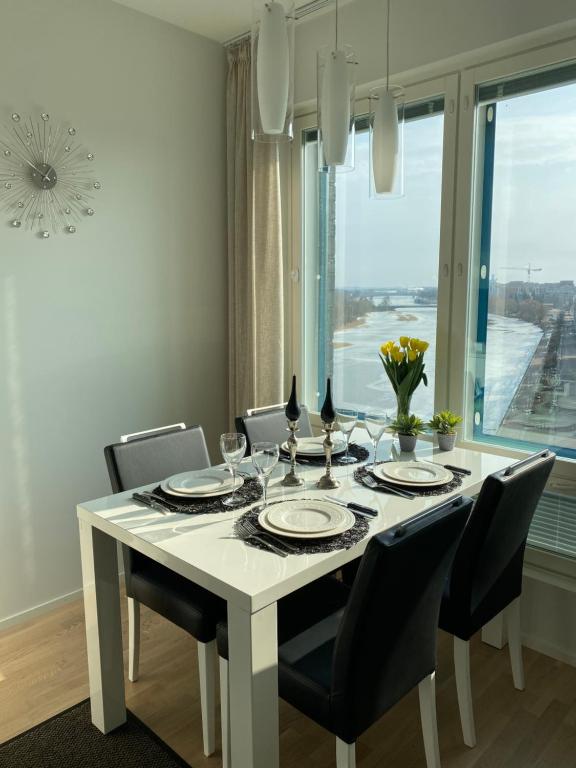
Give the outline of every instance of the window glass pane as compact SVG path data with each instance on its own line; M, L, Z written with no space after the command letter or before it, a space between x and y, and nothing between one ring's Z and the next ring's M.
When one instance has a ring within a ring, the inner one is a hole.
M326 376L332 376L337 406L356 409L363 413L378 409L395 409L395 398L378 355L381 343L406 335L430 341L430 347L426 354L427 388L422 383L412 399L412 410L423 417L431 417L434 406L434 390L442 161L443 117L442 111L428 114L425 107L413 112L404 129L405 171L405 196L399 199L379 200L369 198L369 140L365 118L357 121L355 170L347 173L319 174L315 232L313 224L304 222L305 267L308 284L304 289L305 305L315 301L318 307L317 326L311 334L309 320L315 316L309 305L305 312L305 337L308 342L304 363L309 392L314 393L316 407L323 396ZM435 100L428 109L442 109L442 100ZM306 167L304 175L309 191L313 185ZM313 152L305 149L305 164L313 160ZM310 356L311 336L315 345L314 356ZM305 215L312 216L310 205L305 205ZM314 293L310 289L311 279L316 283ZM315 135L310 133L309 143L314 143Z
M479 285L476 318L476 344L472 351L475 374L473 426L475 439L527 447L550 445L562 455L576 457L576 335L574 310L576 269L576 83L535 91L481 105L478 111L478 157L477 172L480 183L477 278Z

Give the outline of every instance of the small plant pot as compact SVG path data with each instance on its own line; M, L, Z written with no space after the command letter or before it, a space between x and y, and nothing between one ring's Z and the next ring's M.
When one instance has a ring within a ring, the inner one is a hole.
M399 443L401 452L413 452L416 446L417 439L417 435L410 435L398 434Z
M453 450L455 445L456 439L456 433L449 434L437 433L439 449L443 451L449 451Z

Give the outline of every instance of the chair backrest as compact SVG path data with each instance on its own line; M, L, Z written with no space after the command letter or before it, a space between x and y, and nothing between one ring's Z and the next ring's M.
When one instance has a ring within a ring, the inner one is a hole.
M449 586L451 614L462 619L480 610L479 627L521 594L523 560L527 537L535 510L546 485L555 460L555 454L547 450L533 455L502 471L488 476L483 484L454 560ZM470 631L476 631L472 626Z
M417 518L371 539L363 557L337 635L333 658L331 701L341 738L355 739L424 678L435 670L436 662L436 640L441 597L449 568L459 540L474 503L467 497L456 497L436 506Z
M189 470L200 469L210 466L210 459L203 431L201 426L184 427L176 424L175 428L162 428L145 433L138 433L139 437L123 436L122 442L107 446L104 451L112 488L114 492L127 490L162 480L173 474Z
M280 445L288 438L287 427L287 422L285 414L285 405L281 404L267 408L251 409L243 416L236 417L236 430L246 435L248 450L253 442L264 441L274 442ZM296 437L309 437L313 434L308 410L305 406L301 406L301 415L299 421L299 430Z

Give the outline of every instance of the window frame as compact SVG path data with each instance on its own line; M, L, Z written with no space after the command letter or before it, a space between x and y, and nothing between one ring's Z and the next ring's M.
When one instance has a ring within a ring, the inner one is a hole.
M397 75L397 80L420 91L423 98L430 97L430 90L442 91L429 84L444 82L445 112L443 179L443 211L447 218L441 222L441 269L448 269L448 276L440 274L440 279L449 281L449 299L448 314L444 328L446 347L441 363L451 373L447 378L447 393L452 409L463 412L466 393L466 378L462 366L450 362L464 360L468 330L468 293L471 288L470 262L473 233L470 228L473 196L472 184L475 140L474 127L475 87L477 83L509 77L534 69L557 65L576 58L576 22L570 22L561 29L545 29L415 71ZM312 128L316 123L315 103L309 102L297 107L291 169L292 191L290 199L291 214L289 270L291 278L287 299L291 321L287 326L287 357L291 368L302 381L301 316L302 203L300 191L302 160L302 128ZM576 592L576 562L557 553L528 546L526 551L524 572L527 577ZM576 489L576 461L560 458L555 464L548 488L552 491L574 494ZM524 457L526 452L487 443L478 443L464 436L459 441L462 447L484 452ZM367 94L370 88L382 83L369 83L356 88L359 95ZM319 416L312 414L313 425L320 426Z
M467 360L468 351L474 343L477 328L476 323L479 273L476 256L480 245L481 223L478 207L482 205L483 177L477 170L483 165L482 149L484 142L479 139L480 126L477 117L476 95L478 86L493 81L509 79L529 71L562 65L576 59L576 37L560 42L546 45L515 55L465 69L461 72L460 87L456 192L453 280L451 311L451 332L448 337L449 347L449 360ZM466 364L450 366L448 393L453 409L465 415L473 399L474 382ZM465 430L460 441L461 447L497 454L503 454L521 457L526 455L525 449L474 440L469 419L465 418ZM570 458L558 457L553 472L553 482L573 491L576 484L576 462Z
M452 299L453 226L455 207L455 191L459 77L456 73L445 76L411 82L405 81L406 102L417 102L430 100L435 97L444 97L444 118L439 255L438 264L438 298L435 395L435 410L447 407L448 395L449 347L440 340L448 338ZM295 135L292 156L292 238L290 271L291 275L289 301L291 318L290 357L292 368L300 382L304 382L304 281L304 212L308 202L302 193L302 176L304 167L305 131L317 127L316 112L310 111L298 116L295 121ZM369 112L368 98L361 98L356 101L355 114L360 116ZM312 423L320 426L319 414L312 409L311 414Z

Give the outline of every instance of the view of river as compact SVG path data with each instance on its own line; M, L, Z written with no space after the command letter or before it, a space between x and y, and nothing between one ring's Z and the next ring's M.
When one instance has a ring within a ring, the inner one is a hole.
M378 355L380 345L390 339L397 340L400 335L407 335L429 341L430 347L426 354L426 370L429 382L428 388L420 384L412 400L412 411L427 419L433 414L437 307L414 305L408 298L403 308L387 312L376 312L368 314L364 325L336 332L333 341L339 346L334 351L334 383L335 401L339 407L359 408L363 412L388 410L395 412L395 398ZM486 368L486 401L491 404L485 411L485 431L496 431L522 378L542 335L540 327L513 318L491 315L489 320Z

